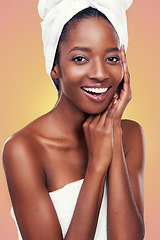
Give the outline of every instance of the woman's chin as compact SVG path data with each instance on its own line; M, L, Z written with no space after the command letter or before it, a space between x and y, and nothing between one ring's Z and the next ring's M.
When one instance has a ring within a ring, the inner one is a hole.
M108 105L102 108L98 108L96 109L94 108L95 109L90 109L87 111L85 112L90 115L95 115L103 113L106 109L107 109Z

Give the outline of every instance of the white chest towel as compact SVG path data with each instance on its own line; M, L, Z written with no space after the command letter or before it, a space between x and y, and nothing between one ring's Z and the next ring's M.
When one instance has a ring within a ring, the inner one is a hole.
M83 181L83 179L70 183L66 185L62 188L58 190L49 193L50 196L56 210L60 224L62 229L63 236L64 238L66 234L69 227L74 210L77 200ZM96 232L95 235L94 240L107 240L107 196L106 185L105 185L103 198L99 215ZM22 239L16 220L14 213L13 208L11 210L11 214L16 223L17 227L19 240L23 240Z

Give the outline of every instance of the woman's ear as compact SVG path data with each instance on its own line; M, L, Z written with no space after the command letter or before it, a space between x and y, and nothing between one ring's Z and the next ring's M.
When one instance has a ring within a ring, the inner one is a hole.
M55 63L52 69L51 74L52 79L59 79L59 68L57 63Z

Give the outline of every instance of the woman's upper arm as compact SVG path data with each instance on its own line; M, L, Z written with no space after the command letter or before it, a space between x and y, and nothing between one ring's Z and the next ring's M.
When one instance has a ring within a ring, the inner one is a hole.
M138 209L143 219L144 205L144 200L143 183L144 175L145 155L145 142L144 133L142 127L137 123L133 121L125 120L124 120L123 124L122 123L122 129L124 129L124 139L125 138L124 142L126 142L126 161L131 184L135 201ZM125 129L123 126L124 125L125 125Z
M3 151L3 162L5 171L10 194L14 210L16 217L23 239L27 239L42 240L46 239L49 240L57 240L62 239L62 233L55 209L53 205L47 190L45 186L45 177L42 166L35 157L32 148L27 140L22 137L17 136L10 139L5 145Z

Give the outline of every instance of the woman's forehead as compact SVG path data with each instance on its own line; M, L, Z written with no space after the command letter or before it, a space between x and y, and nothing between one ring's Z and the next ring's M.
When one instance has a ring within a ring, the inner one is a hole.
M78 45L91 46L97 44L101 44L104 42L109 44L113 43L113 45L118 45L119 43L119 38L114 28L108 20L104 18L100 17L94 17L92 18L84 19L80 21L77 22L74 26L73 28L71 25L69 29L68 27L67 36L67 40L66 42L65 40L63 45L68 45L66 46L70 47L70 45Z

